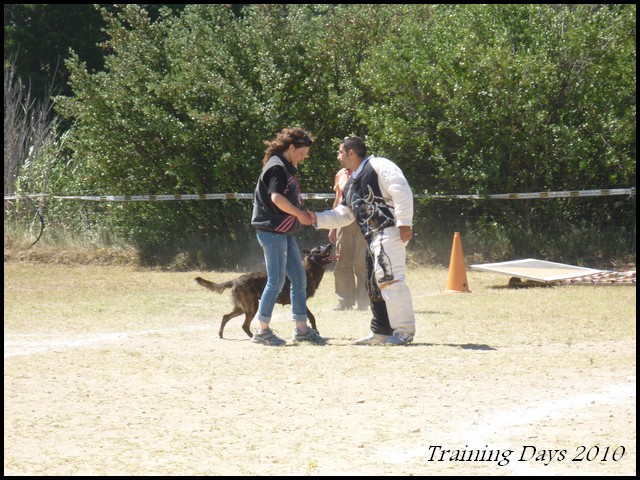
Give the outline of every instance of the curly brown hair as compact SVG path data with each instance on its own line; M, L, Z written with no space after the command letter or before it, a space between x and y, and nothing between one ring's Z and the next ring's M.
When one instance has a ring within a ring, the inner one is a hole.
M275 154L284 152L292 143L296 148L307 147L311 147L315 139L311 133L302 128L297 127L285 128L279 132L273 140L265 140L264 143L267 146L263 160L263 165L266 165L269 159Z

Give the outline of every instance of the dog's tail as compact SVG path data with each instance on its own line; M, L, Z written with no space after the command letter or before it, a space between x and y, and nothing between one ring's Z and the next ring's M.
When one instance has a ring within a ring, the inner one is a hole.
M232 287L235 281L229 281L221 283L215 283L205 279L201 277L196 277L195 280L197 283L210 290L214 291L218 293L222 293L226 289Z

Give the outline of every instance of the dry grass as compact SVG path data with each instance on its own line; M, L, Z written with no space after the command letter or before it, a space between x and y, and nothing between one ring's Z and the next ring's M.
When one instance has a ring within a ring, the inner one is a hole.
M136 251L132 249L99 247L61 247L39 245L33 248L13 245L7 246L5 241L4 256L4 262L17 262L48 265L63 265L76 266L83 265L106 266L122 266L137 267L139 260Z
M330 339L327 347L297 346L270 348L251 345L236 319L227 324L225 341L215 338L221 316L229 310L229 295L209 292L192 281L198 275L218 280L236 277L234 272L157 272L122 266L76 266L9 262L4 263L5 404L5 474L61 475L92 474L283 475L349 474L376 475L471 475L556 474L635 475L635 384L636 302L634 286L561 286L548 288L506 289L508 277L484 272L467 271L471 293L445 294L447 269L411 268L410 279L418 328L414 345L403 348L352 347L353 339L367 333L369 317L363 312L334 313L333 277L330 271L310 304L322 334ZM581 445L626 446L625 456L619 462L518 462L516 457L525 444L543 449L566 449L568 458ZM433 444L452 449L477 448L514 449L510 464L502 468L494 462L430 462L426 449ZM289 307L277 306L273 326L286 338L290 338Z

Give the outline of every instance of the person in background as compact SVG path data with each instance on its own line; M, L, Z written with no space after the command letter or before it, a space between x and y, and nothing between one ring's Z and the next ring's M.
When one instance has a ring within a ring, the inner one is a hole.
M416 329L411 294L406 282L406 246L412 237L413 195L408 183L400 168L388 159L372 155L368 157L365 143L360 137L352 136L343 139L339 144L338 158L342 166L353 172L344 187L342 203L332 210L321 212L310 212L315 228L326 229L343 227L355 221L366 239L368 247L367 264L367 284L372 308L371 333L367 336L355 341L355 345L385 345L389 346L404 345L413 341Z
M336 252L339 256L334 270L335 292L340 300L333 310L338 311L350 310L354 305L359 310L367 310L369 305L369 297L366 287L366 263L365 263L367 244L357 223L355 222L343 227L331 229L328 235L329 241L336 245ZM334 209L341 203L343 195L343 189L352 172L346 168L341 168L335 176L334 189L336 195L333 205Z
M270 329L271 319L278 295L283 287L287 276L290 280L290 294L292 313L292 319L295 323L293 341L324 344L325 340L307 324L306 289L307 279L302 257L295 236L300 229L300 225L312 225L310 214L302 208L302 199L300 189L296 175L298 166L308 154L313 142L312 134L301 128L285 128L272 140L265 141L266 148L263 160L263 167L255 189L251 224L257 231L257 238L264 251L267 275L267 281L259 302L258 313L259 327L250 340L254 343L271 346L282 346L287 342L279 337Z

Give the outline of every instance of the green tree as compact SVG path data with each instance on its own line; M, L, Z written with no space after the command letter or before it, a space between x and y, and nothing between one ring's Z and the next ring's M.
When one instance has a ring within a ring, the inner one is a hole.
M590 188L603 184L614 187L628 185L635 169L635 70L635 5L613 8L589 6L513 5L420 5L409 15L398 34L387 38L387 43L375 51L363 71L365 83L378 101L369 106L367 117L371 135L380 139L381 145L396 156L407 159L407 168L419 178L423 190L457 192L533 191L543 189ZM389 102L379 102L385 96Z
M71 94L67 84L68 74L64 63L70 47L84 60L91 71L101 70L103 63L103 55L98 44L106 38L101 30L103 24L102 17L93 5L47 4L4 4L4 40L5 62L10 58L16 58L16 70L23 83L31 86L33 94L40 99L49 94L59 92L63 94Z
M433 193L485 193L618 187L635 185L635 73L635 6L511 5L421 5L411 9L396 35L390 36L370 57L363 70L363 82L376 100L365 109L370 136L376 138L382 150L398 160L413 181L414 188ZM520 253L566 225L601 225L612 214L591 204L523 201L498 207L497 218L506 225L515 251ZM440 210L448 206L434 203L426 214L430 218L444 218ZM474 219L484 214L469 208L467 218ZM441 222L433 222L430 228L444 230Z
M336 169L335 152L339 138L352 133L365 137L373 152L389 156L402 167L417 193L483 193L628 186L635 183L635 5L370 5L250 4L239 10L228 5L188 5L178 16L163 8L154 17L142 6L130 4L101 10L105 23L106 69L94 72L76 52L67 63L73 95L57 98L57 109L73 124L66 143L75 152L62 188L65 192L101 194L251 192L262 163L263 141L285 126L300 125L313 131L319 139L299 173L305 192L327 192ZM240 240L253 239L249 202L219 202L142 203L113 206L99 221L152 254L164 247L177 252L189 245L220 254L209 259L215 264L246 256L248 246ZM521 202L487 209L479 203L457 207L464 228L480 230L476 238L506 238L514 252L522 252L566 222L587 232L590 225L601 225L613 212L567 202L539 203ZM426 218L431 240L439 230L450 242L450 230L442 204L427 201L417 218Z
M42 100L49 95L59 93L65 95L71 94L65 62L70 48L86 63L88 69L93 72L102 70L104 63L103 51L99 45L106 40L103 17L94 4L4 4L4 41L5 63L10 59L15 59L17 73L23 84L31 86L33 95ZM160 8L166 7L175 12L181 11L185 4L143 4L152 19L158 18ZM100 5L104 8L114 8L110 5ZM238 11L243 7L239 4Z

